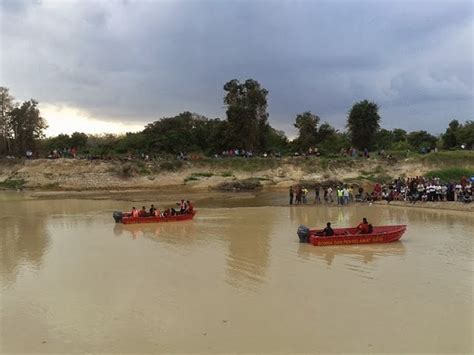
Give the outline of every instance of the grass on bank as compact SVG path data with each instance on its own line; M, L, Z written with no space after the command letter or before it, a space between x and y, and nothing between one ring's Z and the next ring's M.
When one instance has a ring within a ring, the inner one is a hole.
M448 168L430 171L424 175L428 178L433 178L437 177L443 182L459 181L463 177L468 177L474 176L474 169L458 168Z
M430 164L442 164L451 166L456 165L463 165L467 164L470 165L474 165L474 151L461 151L448 151L434 152L422 155L418 155L415 159L421 160L419 161Z
M26 183L26 181L22 179L8 179L0 183L0 188L7 189L22 189Z
M201 179L202 178L208 178L214 176L214 174L210 172L196 172L198 173L193 173L185 178L184 180L184 184L185 183L189 181L197 181Z
M225 182L221 183L214 188L214 189L222 191L249 191L256 190L262 188L262 184L261 184L260 180L253 178L248 178L248 179L229 181L231 182Z

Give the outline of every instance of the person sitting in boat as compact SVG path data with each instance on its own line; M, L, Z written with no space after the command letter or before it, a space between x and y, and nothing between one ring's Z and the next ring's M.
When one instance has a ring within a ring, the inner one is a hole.
M327 227L322 230L316 232L315 235L319 237L332 236L334 236L334 232L332 228L331 227L331 223L329 222L327 222Z
M369 224L366 218L364 217L362 222L356 227L357 231L357 234L368 234L369 232Z
M151 216L155 216L156 207L155 209L154 204L152 204L149 211L149 215Z
M183 214L186 212L186 204L183 198L180 202L176 203L179 206L180 212L178 213Z
M186 201L187 206L186 211L187 214L192 214L193 212L193 206L189 200Z
M331 223L329 222L327 222L327 224L326 228L322 231L322 235L325 236L334 236L334 231L331 227Z
M148 215L147 210L146 212L146 207L144 206L142 206L142 208L139 212L139 216L142 217L147 217Z
M132 207L131 214L132 217L138 217L139 215L139 211L134 207Z

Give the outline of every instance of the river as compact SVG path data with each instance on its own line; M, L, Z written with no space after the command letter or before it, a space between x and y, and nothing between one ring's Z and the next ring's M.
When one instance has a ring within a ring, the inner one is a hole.
M22 193L0 193L0 245L1 327L0 348L1 352L133 352L137 353L154 352L274 352L293 353L340 352L379 353L386 352L473 353L473 253L474 219L472 214L397 207L358 205L341 208L310 205L301 207L267 206L285 201L286 193L242 194L235 198L197 198L195 220L177 223L127 226L113 223L112 210L129 210L133 203L125 200L33 199ZM355 226L365 216L374 224L407 224L409 228L399 243L321 247L297 243L296 229L300 224L323 227L328 220L335 226ZM159 200L170 202L176 196L168 195Z

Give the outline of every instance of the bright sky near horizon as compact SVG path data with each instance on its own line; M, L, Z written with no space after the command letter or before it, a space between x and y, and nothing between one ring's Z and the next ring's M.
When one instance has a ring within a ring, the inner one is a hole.
M6 86L17 100L35 99L39 101L42 115L49 122L48 135L78 131L89 133L118 133L141 130L147 123L185 111L197 112L210 118L225 117L223 84L229 80L253 78L268 90L270 124L294 136L293 122L297 114L309 110L338 128L344 128L347 112L355 101L366 99L379 103L383 128L423 129L435 133L443 132L451 119L473 120L473 84L474 2L467 0L406 0L366 1L350 0L322 1L247 0L105 1L41 1L1 0L0 5L0 86Z

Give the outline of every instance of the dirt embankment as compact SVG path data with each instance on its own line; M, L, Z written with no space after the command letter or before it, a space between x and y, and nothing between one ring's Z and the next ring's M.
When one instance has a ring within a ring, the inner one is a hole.
M260 186L276 188L284 188L302 181L309 182L339 181L349 183L368 184L401 176L413 176L422 175L428 171L445 167L444 164L430 164L414 159L407 159L396 162L378 159L354 160L346 158L336 159L328 159L313 157L282 158L280 159L271 158L235 159L213 159L191 162L166 161L162 162L132 162L117 161L60 159L52 160L41 159L35 160L0 160L0 189L15 188L68 191L158 189L168 186L184 186L198 189L207 188L241 186L245 189L246 183L254 188ZM463 167L474 168L474 161L463 161Z

